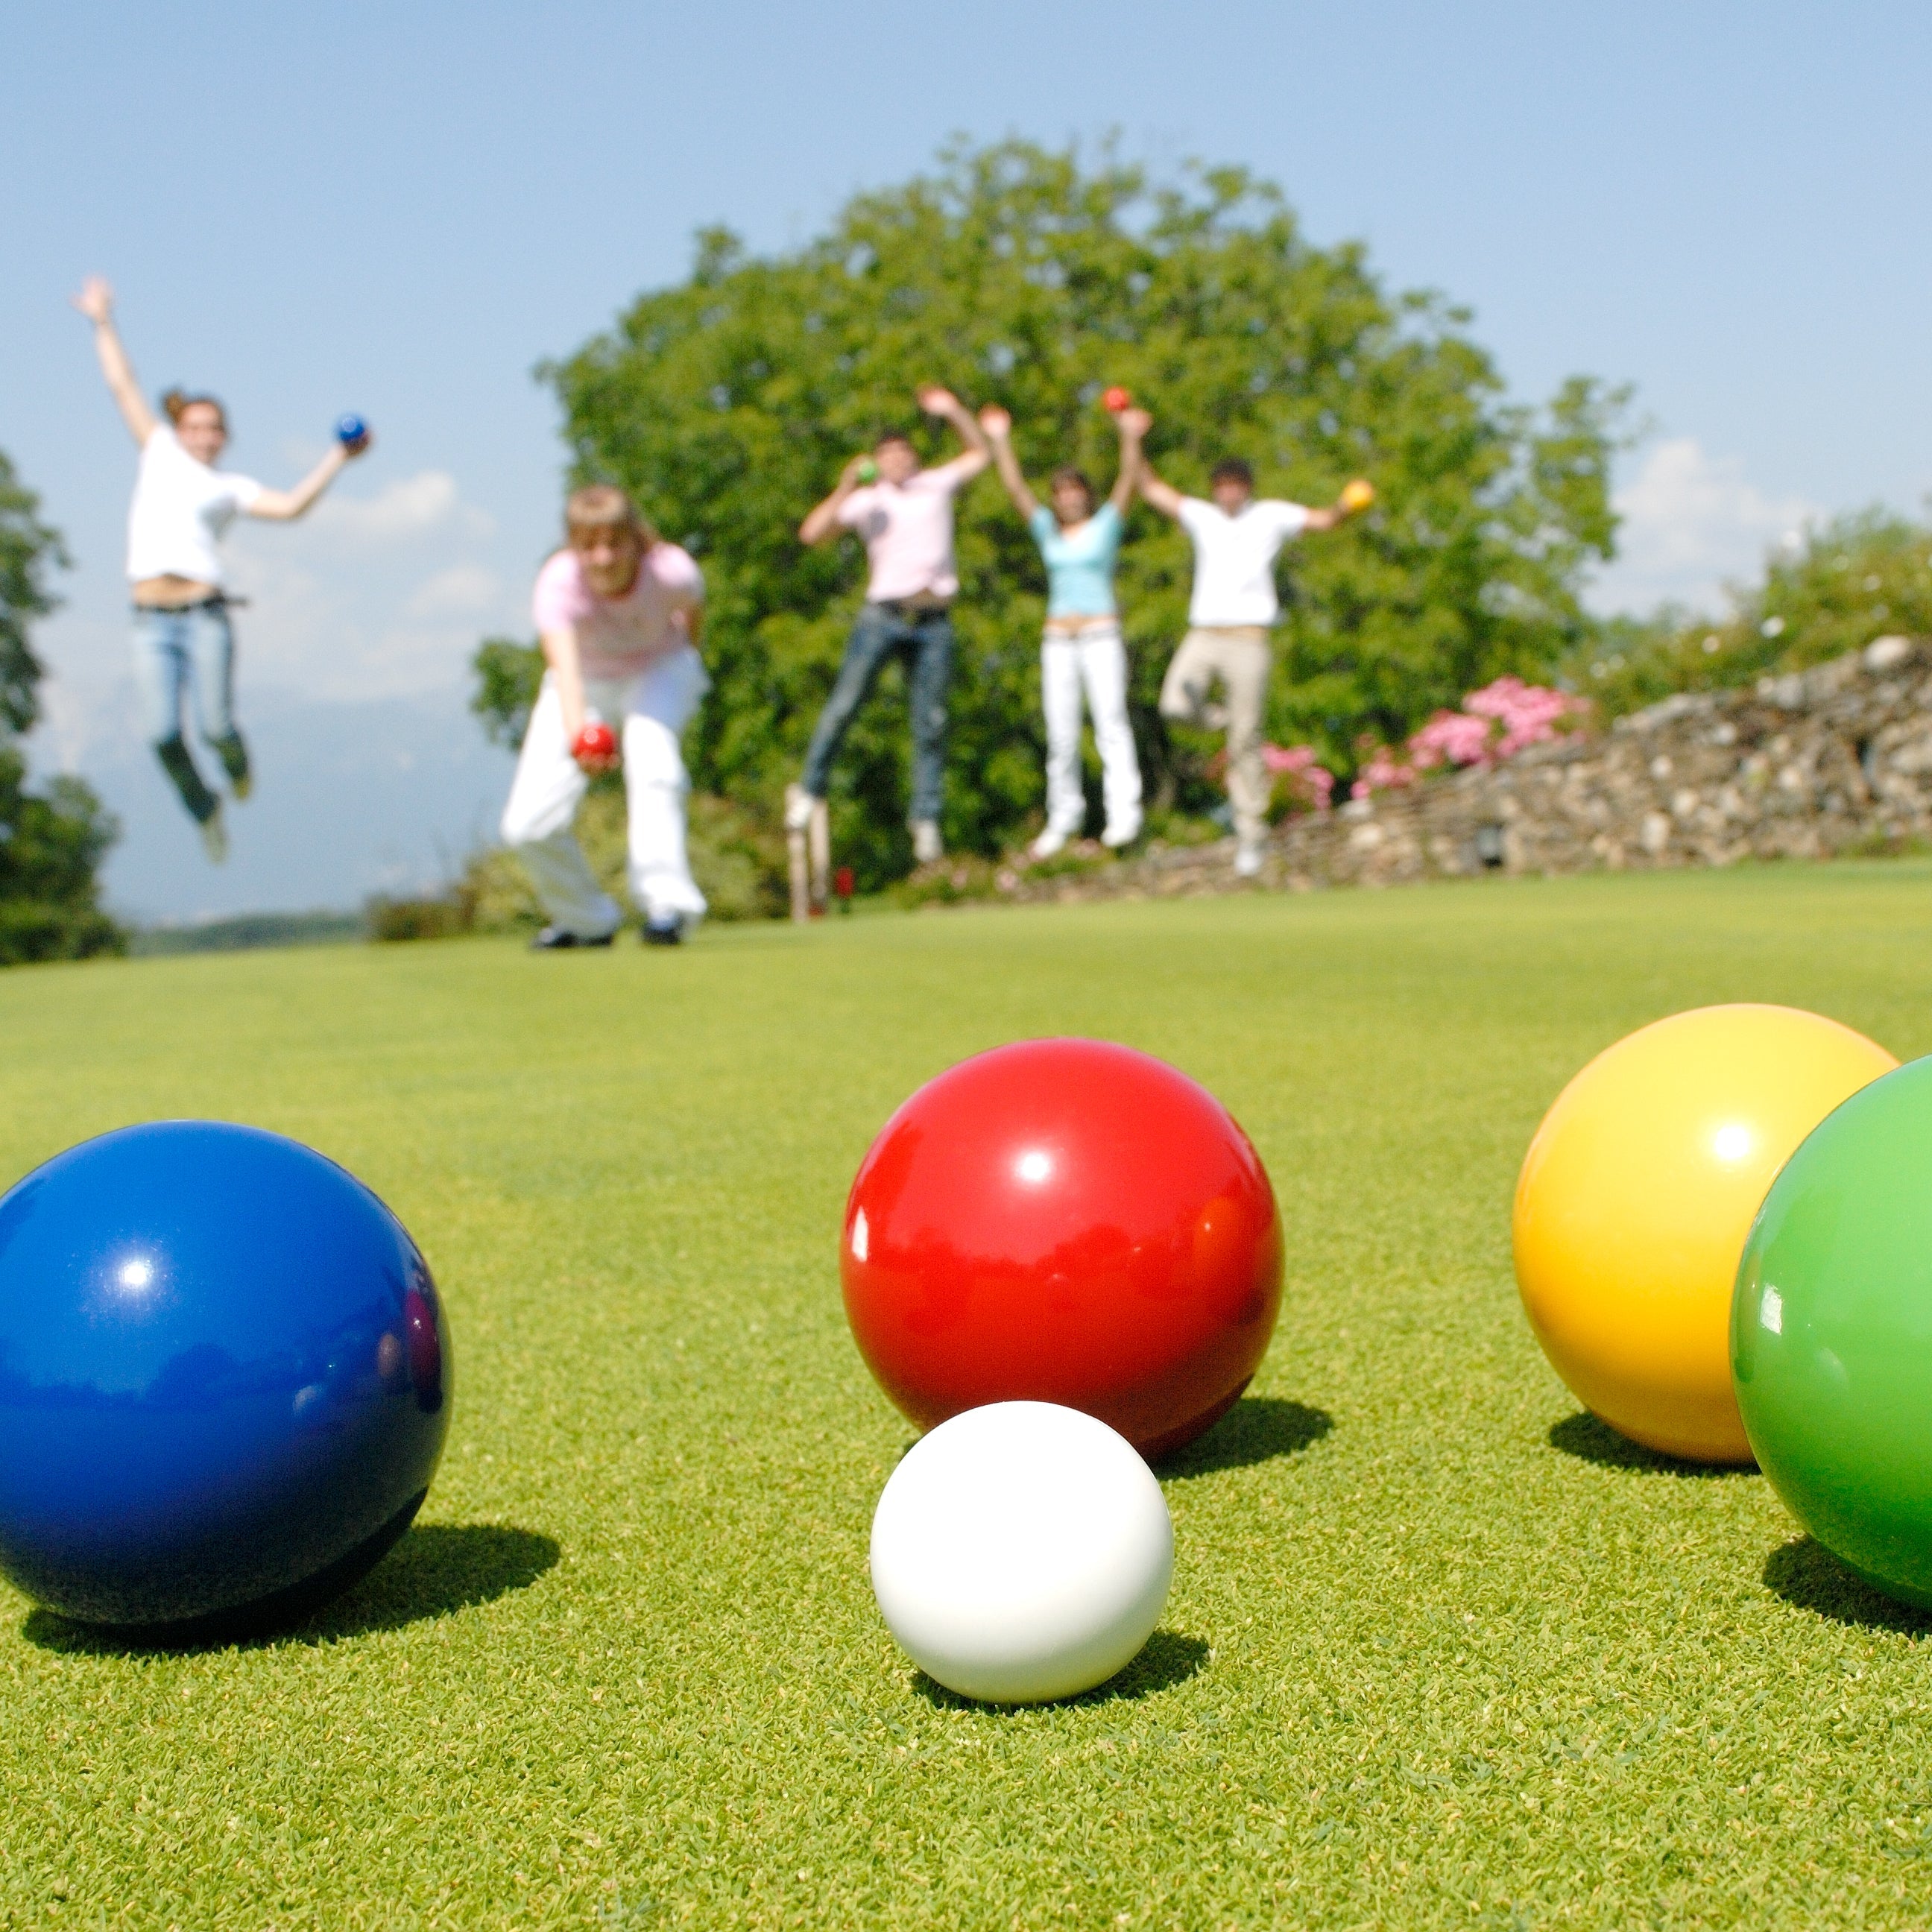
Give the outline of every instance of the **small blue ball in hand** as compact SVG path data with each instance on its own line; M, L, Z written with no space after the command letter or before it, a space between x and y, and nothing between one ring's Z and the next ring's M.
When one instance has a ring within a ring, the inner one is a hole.
M358 416L350 414L341 417L336 427L336 434L338 440L345 448L355 449L368 441L369 434L367 424Z

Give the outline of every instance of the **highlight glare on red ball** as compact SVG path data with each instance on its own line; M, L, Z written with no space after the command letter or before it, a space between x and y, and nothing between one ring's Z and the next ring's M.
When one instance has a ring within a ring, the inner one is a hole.
M887 1122L860 1168L848 1202L840 1258L847 1312L862 1355L890 1400L922 1430L986 1402L1034 1400L1077 1408L1107 1423L1151 1458L1198 1436L1240 1397L1264 1354L1278 1312L1283 1257L1280 1222L1268 1177L1247 1137L1211 1094L1166 1064L1117 1044L1058 1039L1001 1047L960 1064L920 1089Z

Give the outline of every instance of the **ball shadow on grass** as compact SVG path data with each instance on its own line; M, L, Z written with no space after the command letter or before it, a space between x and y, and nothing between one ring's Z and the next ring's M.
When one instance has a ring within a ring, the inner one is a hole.
M1186 1682L1204 1669L1212 1654L1205 1640L1158 1628L1132 1660L1112 1678L1085 1693L1039 1705L996 1705L964 1697L944 1687L920 1670L914 1671L911 1682L916 1694L934 1708L947 1711L976 1711L1004 1716L1037 1709L1058 1709L1138 1700Z
M238 1630L216 1618L190 1626L116 1628L74 1622L41 1607L31 1611L21 1627L23 1636L42 1648L74 1655L175 1654L230 1648L263 1648L280 1645L318 1646L454 1614L529 1586L559 1561L560 1546L547 1534L503 1525L416 1523L377 1564L345 1592L296 1622Z
M1922 1638L1932 1635L1932 1612L1920 1610L1891 1598L1864 1581L1810 1536L1790 1540L1772 1552L1765 1563L1761 1579L1768 1589L1790 1605L1845 1625Z
M1652 1450L1627 1438L1590 1412L1581 1411L1554 1424L1546 1436L1550 1446L1565 1454L1603 1466L1690 1478L1716 1479L1757 1474L1755 1463L1706 1463L1677 1458Z
M1333 1431L1334 1420L1327 1412L1292 1400L1250 1396L1244 1397L1202 1436L1161 1458L1153 1466L1162 1481L1190 1479L1228 1469L1246 1467L1301 1452Z

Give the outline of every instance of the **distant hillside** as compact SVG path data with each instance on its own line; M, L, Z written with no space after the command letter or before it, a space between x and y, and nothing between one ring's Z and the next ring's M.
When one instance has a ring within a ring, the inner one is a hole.
M228 810L233 851L225 866L212 866L133 722L139 712L130 698L81 756L81 770L122 822L123 835L103 868L109 905L130 926L188 928L273 911L301 914L315 907L358 907L374 894L408 894L440 887L456 874L477 845L491 842L513 766L509 754L485 742L460 690L355 704L306 702L273 690L250 690L244 680L240 708L258 773L254 798Z
M347 943L361 940L368 936L367 920L361 913L316 910L302 913L258 913L178 924L164 924L137 930L130 935L128 951L137 957Z

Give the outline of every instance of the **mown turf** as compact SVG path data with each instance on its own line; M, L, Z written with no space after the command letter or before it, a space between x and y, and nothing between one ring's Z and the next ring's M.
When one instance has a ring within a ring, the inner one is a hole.
M1932 1917L1932 1693L1922 1624L1861 1591L1798 1534L1762 1479L1662 1466L1580 1416L1534 1349L1509 1277L1507 1208L1516 1162L1542 1108L1588 1054L1643 1020L1707 1000L1772 998L1828 1011L1909 1056L1932 1048L1932 868L1899 864L901 917L708 933L682 952L535 958L498 941L98 964L0 976L0 1180L92 1132L157 1114L223 1115L296 1134L364 1174L415 1229L450 1302L458 1367L452 1446L421 1525L359 1592L286 1642L179 1657L107 1654L0 1593L0 1923L212 1928L489 1925L1894 1925ZM964 1706L916 1678L880 1626L864 1574L870 1508L908 1432L872 1388L844 1332L834 1262L843 1191L870 1136L916 1083L975 1048L1056 1030L1112 1036L1166 1057L1213 1087L1249 1128L1276 1180L1288 1233L1283 1320L1252 1398L1166 1476L1179 1560L1164 1629L1123 1680L1071 1706L1006 1713Z

